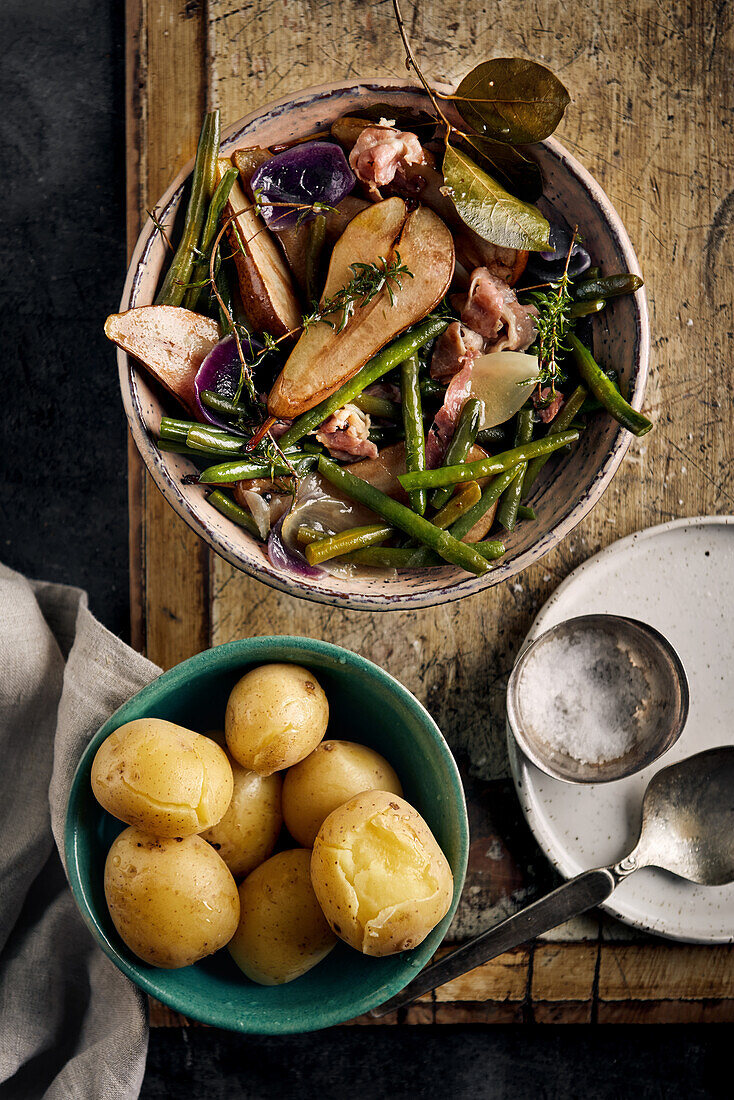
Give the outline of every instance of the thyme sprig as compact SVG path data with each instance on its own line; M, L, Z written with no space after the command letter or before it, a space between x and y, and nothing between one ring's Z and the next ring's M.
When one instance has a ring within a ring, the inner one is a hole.
M537 337L534 346L538 357L539 373L538 382L540 386L550 386L549 393L541 404L550 404L556 396L556 384L562 381L564 377L557 362L569 349L565 341L573 327L574 321L570 314L572 300L570 287L571 281L568 271L571 254L578 234L575 227L567 255L563 272L559 279L549 283L550 290L533 289L526 295L539 312L536 319Z
M401 289L403 277L414 278L413 274L401 260L400 254L396 251L394 258L389 260L381 256L378 263L353 262L349 267L353 274L348 283L311 313L303 316L303 330L306 331L316 323L321 322L328 324L339 334L344 329L357 308L362 308L371 302L384 288L387 292L391 306L395 304L395 291ZM330 319L332 314L340 314L336 322Z

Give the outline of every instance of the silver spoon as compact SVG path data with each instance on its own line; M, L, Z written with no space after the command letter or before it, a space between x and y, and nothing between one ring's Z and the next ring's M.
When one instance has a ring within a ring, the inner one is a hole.
M518 746L530 761L551 777L568 783L595 783L621 779L645 768L676 743L685 725L689 704L688 684L683 666L672 644L652 626L627 617L607 614L591 614L563 621L536 638L520 655L510 675L507 693L507 719ZM602 761L586 762L575 758L563 742L571 733L581 746L590 739L592 747L627 739L627 749ZM561 743L554 743L549 731L562 730Z
M644 867L658 867L700 885L724 885L734 881L734 745L707 750L659 770L649 782L643 799L641 831L636 847L615 865L583 872L554 891L442 958L439 962L427 968L400 993L369 1013L377 1018L408 1004L418 997L607 900L619 883L632 873Z

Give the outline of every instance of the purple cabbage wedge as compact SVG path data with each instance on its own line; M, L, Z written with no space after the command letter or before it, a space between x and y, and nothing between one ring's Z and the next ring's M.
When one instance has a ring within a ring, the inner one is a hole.
M300 222L313 218L316 212L290 209L284 206L266 204L288 204L306 207L318 202L334 207L353 189L356 179L340 147L329 142L310 142L296 146L270 158L255 171L251 180L252 193L259 199L263 217L270 228L275 231L293 228Z
M199 416L202 421L237 433L231 422L217 414L203 403L201 397L202 391L212 391L220 397L232 400L236 393L240 379L241 365L234 336L230 335L219 341L203 361L194 379L195 398ZM254 337L242 336L241 341L246 362L252 362L263 349L263 344Z

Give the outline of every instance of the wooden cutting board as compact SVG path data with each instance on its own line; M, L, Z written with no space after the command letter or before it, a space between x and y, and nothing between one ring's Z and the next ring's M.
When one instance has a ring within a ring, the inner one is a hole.
M554 884L553 875L521 818L504 749L504 691L514 655L537 610L574 566L621 536L674 517L733 511L731 360L734 195L731 117L732 18L727 5L699 0L548 0L506 0L501 6L466 0L450 9L438 0L403 1L406 24L429 77L452 85L477 62L490 56L525 55L550 65L574 97L557 135L600 181L625 221L645 274L652 315L653 353L646 405L657 429L633 446L603 500L566 542L514 582L457 603L424 611L375 614L332 609L284 596L239 573L208 550L164 502L131 446L129 460L131 612L134 645L163 667L233 638L285 632L325 638L361 652L399 677L428 707L452 746L466 781L473 841L467 884L452 935L458 939L483 929ZM127 0L127 144L128 244L132 250L143 216L194 150L203 111L219 105L225 125L290 90L350 78L405 75L404 60L389 0L292 0L277 5L268 0ZM592 916L559 930L548 940L509 953L438 991L390 1022L690 1022L734 1020L734 950L680 945L641 936L608 919ZM152 1006L152 1023L181 1022L161 1006Z

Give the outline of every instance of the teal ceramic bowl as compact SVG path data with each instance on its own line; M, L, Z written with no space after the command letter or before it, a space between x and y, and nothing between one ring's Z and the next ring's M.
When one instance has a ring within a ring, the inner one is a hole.
M306 638L283 636L236 641L204 652L166 672L117 710L93 738L77 767L68 804L65 831L67 868L74 897L90 930L109 958L139 987L174 1010L207 1024L243 1033L278 1034L305 1032L339 1024L370 1010L401 990L426 965L445 935L456 908L465 877L469 836L464 794L455 761L438 728L423 706L395 679L365 658L335 645ZM417 949L389 957L368 958L340 943L323 962L290 984L265 988L249 981L232 962L226 949L192 966L176 970L157 969L136 958L121 941L108 914L103 887L104 862L111 843L124 826L101 809L91 793L90 775L93 758L101 742L122 723L145 716L166 719L200 731L222 726L229 691L248 668L271 660L302 664L315 672L330 701L329 737L362 742L383 754L398 772L406 797L425 818L450 862L454 878L454 896L450 912Z

